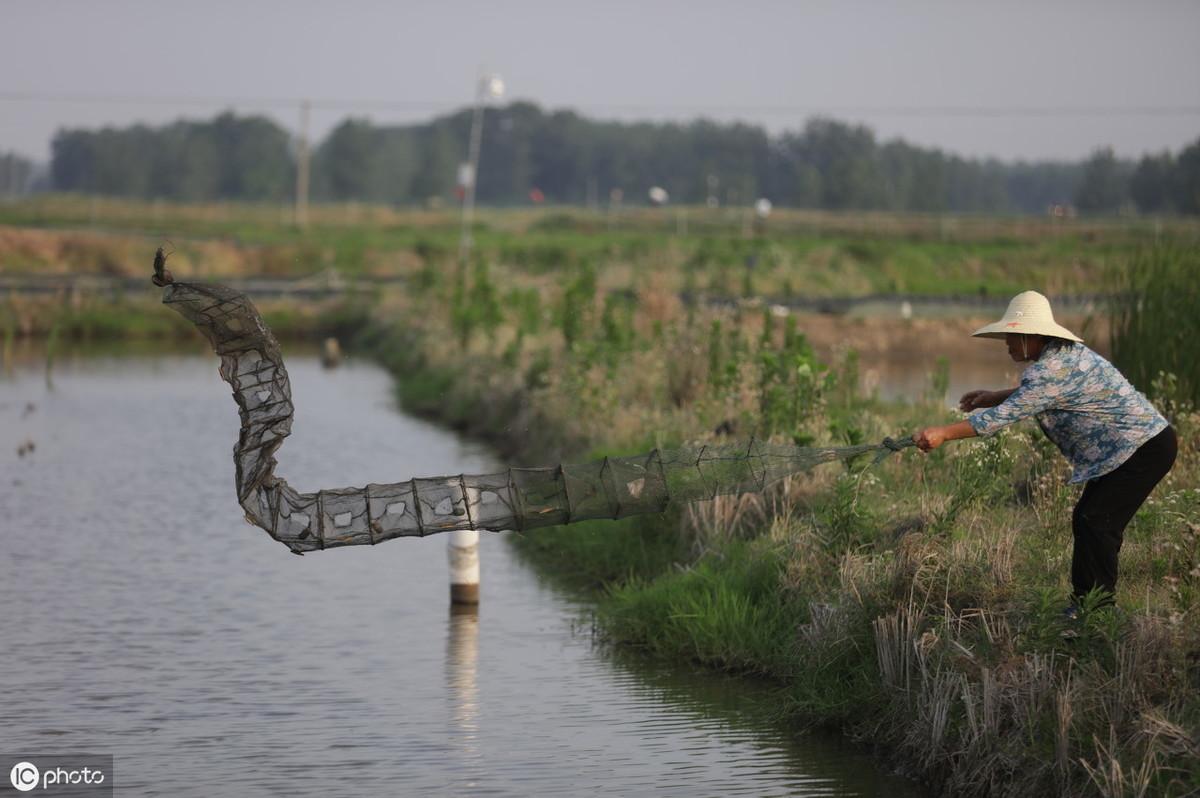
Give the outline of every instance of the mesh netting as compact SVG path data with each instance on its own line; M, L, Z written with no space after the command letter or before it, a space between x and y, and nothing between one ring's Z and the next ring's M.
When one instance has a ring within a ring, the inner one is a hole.
M806 447L768 444L757 440L663 450L627 457L610 457L596 462L540 468L512 468L492 474L415 478L404 482L299 493L274 474L275 452L291 430L293 412L290 385L277 341L247 297L224 286L175 283L156 261L156 284L165 285L163 301L197 326L221 358L220 376L232 386L242 426L234 451L237 495L248 519L296 553L457 530L524 530L591 519L613 519L662 511L668 503L711 499L719 495L758 492L781 478L834 460L848 460L873 451L877 460L912 443L911 439L848 447Z

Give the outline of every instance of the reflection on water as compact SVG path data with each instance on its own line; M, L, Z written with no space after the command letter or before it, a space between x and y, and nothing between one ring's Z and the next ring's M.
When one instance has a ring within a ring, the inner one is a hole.
M607 657L573 627L583 608L539 582L498 535L481 540L485 595L477 614L447 614L445 540L440 536L296 557L243 521L234 495L232 457L238 415L211 357L58 359L54 391L48 391L39 368L22 366L0 384L0 604L0 750L113 752L120 792L132 795L641 795L905 795L912 787L878 772L867 758L837 742L797 737L746 710L752 693L742 684ZM279 452L279 472L301 490L489 468L487 457L439 430L395 413L389 376L360 363L327 373L311 357L288 359L297 404L295 434ZM33 454L15 455L26 438L38 444Z
M876 395L884 399L914 402L928 400L951 407L957 407L958 399L966 392L977 389L996 390L1015 387L1020 377L1022 366L1005 357L1003 361L996 357L994 352L985 350L985 356L975 360L959 359L946 364L946 385L944 394L937 394L934 387L939 375L936 354L922 357L922 353L895 352L862 361L859 367L860 389L865 396Z
M452 700L453 717L461 734L461 740L469 745L478 729L477 718L479 709L477 684L479 623L478 606L450 603L446 655L446 671L449 696Z

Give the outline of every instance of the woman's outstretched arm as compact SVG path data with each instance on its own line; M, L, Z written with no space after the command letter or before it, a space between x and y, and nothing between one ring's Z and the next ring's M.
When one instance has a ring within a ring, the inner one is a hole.
M964 420L950 425L927 427L913 436L918 447L923 451L928 452L939 447L945 441L961 439L978 436L976 432L969 422Z

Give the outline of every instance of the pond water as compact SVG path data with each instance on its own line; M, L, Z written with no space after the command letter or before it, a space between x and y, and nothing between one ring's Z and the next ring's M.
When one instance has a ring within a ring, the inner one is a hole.
M233 493L232 445L236 436L236 410L210 356L60 357L50 386L40 366L20 365L0 381L0 725L0 754L23 756L69 752L114 754L118 795L917 795L911 784L881 772L870 758L837 737L797 736L757 709L770 699L767 688L689 670L652 665L594 644L585 606L547 586L494 534L483 538L483 600L477 613L450 610L443 536L295 556L243 521ZM278 472L301 491L490 468L489 454L395 410L390 376L364 363L324 372L313 358L288 359L297 406L295 433L280 451Z

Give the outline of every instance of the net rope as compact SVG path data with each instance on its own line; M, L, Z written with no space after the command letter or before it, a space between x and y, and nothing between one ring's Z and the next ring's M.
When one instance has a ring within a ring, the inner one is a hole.
M220 376L232 387L242 426L234 450L236 492L247 519L297 554L341 546L371 545L396 538L459 530L524 530L594 519L617 519L664 510L670 502L704 501L721 495L759 492L780 479L832 461L846 461L874 452L874 463L914 443L910 438L847 447L816 447L774 444L758 440L654 450L645 454L539 468L510 468L489 474L422 477L400 482L299 493L274 473L276 452L292 429L293 407L290 383L279 345L252 302L243 294L222 285L173 282L160 250L155 262L155 284L164 288L163 302L195 325L220 357Z

